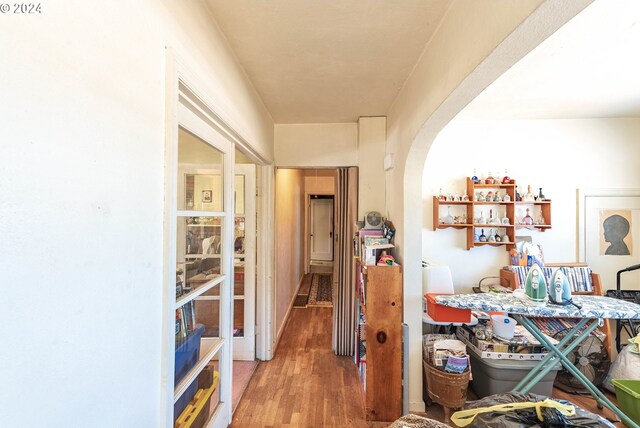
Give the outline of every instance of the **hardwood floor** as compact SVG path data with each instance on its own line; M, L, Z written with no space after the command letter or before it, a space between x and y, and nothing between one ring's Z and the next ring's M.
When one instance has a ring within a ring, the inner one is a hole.
M233 416L232 428L309 427L381 428L389 425L385 423L365 422L364 400L356 369L351 357L335 356L331 349L332 308L310 307L306 308L293 308L274 359L259 364ZM592 412L608 417L613 416L610 411L597 409L594 401L587 396L572 395L554 388L553 397L566 399ZM444 418L441 406L434 404L422 415L442 422ZM608 397L615 403L615 395L607 393ZM470 390L469 399L476 398ZM615 427L624 427L618 422Z
M352 358L335 356L331 349L332 308L313 307L304 309L293 308L274 358L270 361L260 363L236 410L231 427L236 428L281 427L343 427L366 428L363 394Z

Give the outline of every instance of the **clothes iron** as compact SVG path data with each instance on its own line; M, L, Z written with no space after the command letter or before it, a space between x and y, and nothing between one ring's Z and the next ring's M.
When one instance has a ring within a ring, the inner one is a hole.
M573 302L571 292L571 287L568 279L564 272L560 269L557 269L553 274L549 288L549 299L553 304L565 306L569 305L573 305L579 309L581 309L581 307Z
M525 296L529 299L536 303L544 304L544 303L547 298L547 285L542 268L537 264L533 264L529 270L525 282Z

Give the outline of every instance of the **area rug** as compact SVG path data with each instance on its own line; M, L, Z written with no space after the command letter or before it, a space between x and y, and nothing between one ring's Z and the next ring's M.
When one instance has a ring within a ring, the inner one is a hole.
M304 275L302 282L300 286L293 305L294 308L305 308L308 302L311 285L313 274L308 273Z
M313 306L332 307L332 275L320 274L313 274L309 296L307 306Z

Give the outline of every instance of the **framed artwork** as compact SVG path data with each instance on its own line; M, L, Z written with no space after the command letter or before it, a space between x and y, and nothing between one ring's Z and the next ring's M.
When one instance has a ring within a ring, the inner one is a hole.
M633 250L633 242L631 233L632 227L632 210L600 210L599 220L600 255L620 256L627 255L631 255Z
M640 238L640 189L578 189L578 261L585 262L591 267L593 271L600 274L605 289L614 289L616 285L616 273L629 266L640 263L640 252L636 248ZM630 280L637 280L634 275Z
M202 190L202 203L212 203L212 190Z

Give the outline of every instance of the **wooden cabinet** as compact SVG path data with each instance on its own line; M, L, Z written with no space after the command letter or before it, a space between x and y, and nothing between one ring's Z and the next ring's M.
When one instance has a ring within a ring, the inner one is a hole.
M393 266L366 266L356 259L356 299L357 313L355 362L358 366L361 380L364 389L367 420L378 421L394 421L402 415L402 322L403 317L402 300L402 267L397 265Z
M551 200L521 201L516 201L516 183L477 184L467 177L466 182L466 194L469 200L442 200L437 196L433 196L433 230L452 228L466 230L466 250L478 246L505 246L506 250L514 249L516 231L525 228L534 230L545 231L551 228ZM489 238L496 233L500 236L500 240L493 241ZM522 224L524 218L528 215L532 224ZM489 193L493 196L491 201L485 200ZM477 238L484 233L486 241ZM481 200L477 200L480 193L485 197ZM496 193L499 197L495 198Z

